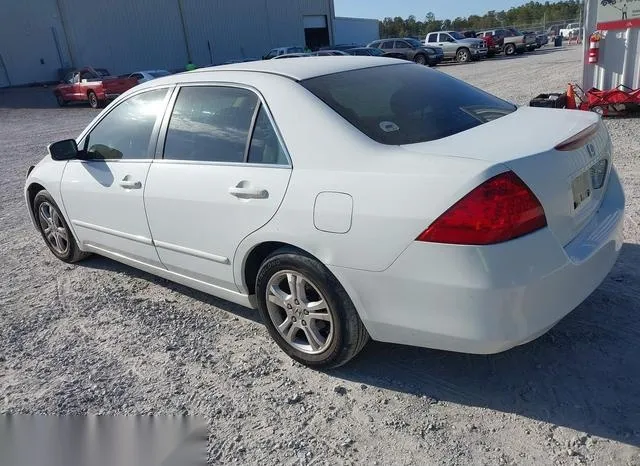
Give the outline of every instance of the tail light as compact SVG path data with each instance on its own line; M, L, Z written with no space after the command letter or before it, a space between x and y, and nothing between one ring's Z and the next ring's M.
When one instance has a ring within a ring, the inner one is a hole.
M514 239L533 232L546 226L547 222L543 207L535 195L514 172L510 171L493 177L474 189L450 208L437 219L422 233L418 236L417 241L449 244L482 245L494 244Z
M598 129L599 123L595 123L566 140L562 142L555 146L555 149L561 151L569 151L577 149L583 146L594 136Z

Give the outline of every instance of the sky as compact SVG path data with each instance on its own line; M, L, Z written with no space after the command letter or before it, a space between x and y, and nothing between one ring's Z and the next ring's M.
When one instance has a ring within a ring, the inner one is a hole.
M385 17L392 17L399 16L405 18L412 14L416 16L416 19L423 20L426 14L430 11L434 13L437 19L453 19L457 17L466 17L472 14L482 15L490 10L498 11L525 4L526 0L442 0L436 1L414 0L334 0L335 12L336 16L371 18L383 19Z

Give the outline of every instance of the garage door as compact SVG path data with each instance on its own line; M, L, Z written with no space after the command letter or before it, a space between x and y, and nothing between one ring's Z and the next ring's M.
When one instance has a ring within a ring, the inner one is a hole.
M326 15L311 15L309 16L303 16L303 23L305 29L326 28L327 24Z
M303 16L303 20L306 46L312 50L316 50L320 47L329 45L329 31L327 25L327 17L324 15L311 15L307 16Z

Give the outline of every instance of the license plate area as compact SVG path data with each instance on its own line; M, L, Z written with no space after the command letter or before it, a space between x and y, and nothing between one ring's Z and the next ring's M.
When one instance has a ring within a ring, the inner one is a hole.
M590 170L585 170L572 181L572 188L573 208L575 212L583 206L587 204L593 194L593 190L591 184Z

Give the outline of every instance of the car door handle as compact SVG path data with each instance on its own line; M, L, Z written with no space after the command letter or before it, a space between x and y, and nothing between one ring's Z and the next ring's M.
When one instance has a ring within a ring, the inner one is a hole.
M142 187L142 183L139 181L131 180L128 175L126 177L122 179L119 183L119 184L122 188L129 189L139 189Z
M229 193L234 196L240 199L263 199L268 198L268 191L263 189L258 188L249 186L242 186L242 183L238 185L229 188Z

